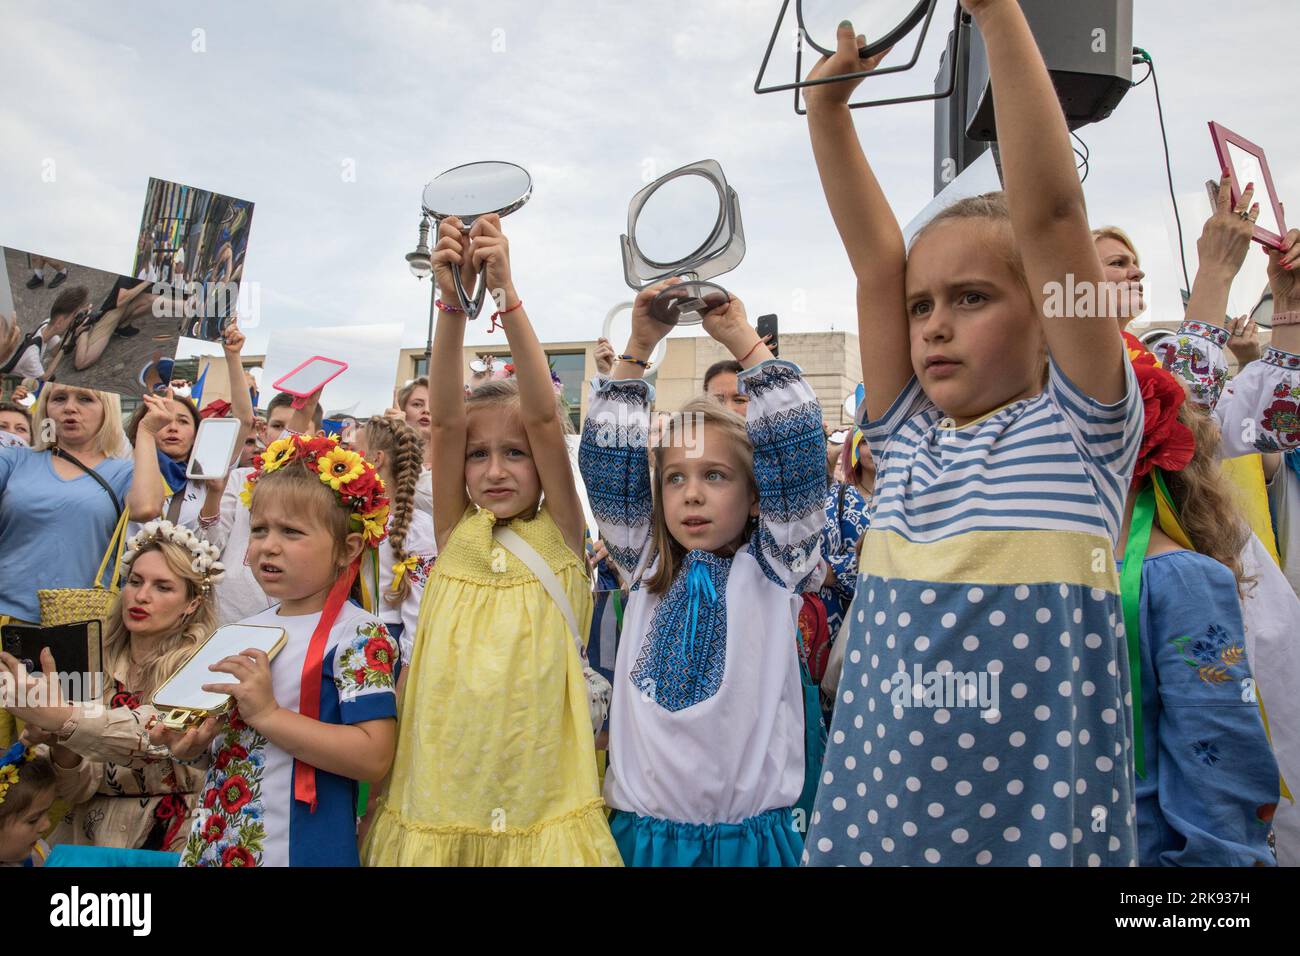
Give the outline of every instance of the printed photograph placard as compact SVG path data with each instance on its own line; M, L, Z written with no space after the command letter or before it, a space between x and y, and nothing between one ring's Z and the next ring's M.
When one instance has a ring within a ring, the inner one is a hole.
M43 382L50 381L139 397L160 381L159 360L175 358L180 336L174 301L157 293L155 283L42 256L12 248L2 248L3 264L15 308L0 323L0 373Z
M184 336L220 342L223 330L235 312L253 212L254 203L195 187L150 177L148 185L132 271L134 277L173 286L174 296L186 304L175 312Z

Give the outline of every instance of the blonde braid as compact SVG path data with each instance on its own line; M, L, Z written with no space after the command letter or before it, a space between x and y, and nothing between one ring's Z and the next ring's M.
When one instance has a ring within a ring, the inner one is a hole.
M424 448L418 432L406 422L394 418L374 417L366 426L367 442L372 449L384 451L392 465L392 484L387 490L390 500L390 515L388 527L388 538L397 564L407 560L405 541L414 511L414 494L419 478L424 456ZM410 574L403 576L400 582L385 595L386 602L392 606L400 605L410 594Z

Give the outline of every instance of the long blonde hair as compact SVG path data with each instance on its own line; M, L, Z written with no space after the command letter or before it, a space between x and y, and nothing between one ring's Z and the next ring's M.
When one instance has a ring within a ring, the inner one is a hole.
M185 583L187 603L197 597L202 599L196 610L182 618L179 630L158 645L158 653L143 666L138 686L127 689L142 696L142 701L151 702L153 692L177 669L216 628L216 613L211 588L205 591L202 586L203 576L192 569L193 556L187 548L169 541L155 540L143 544L135 559L154 550L162 556L169 570ZM111 685L113 673L126 673L131 664L130 637L122 618L123 595L119 595L112 605L103 642L104 656L103 670L109 685L105 689L105 699L110 699L114 691Z
M1244 596L1246 586L1254 583L1254 578L1245 575L1240 556L1250 536L1251 532L1238 507L1216 454L1220 439L1219 428L1207 412L1189 401L1183 401L1177 419L1191 429L1195 442L1195 454L1183 470L1162 472L1182 525L1195 551L1216 560L1233 572L1240 593Z
M390 502L390 515L388 523L388 540L397 563L403 562L407 557L405 542L414 512L414 493L420 476L423 459L423 444L418 432L404 421L386 417L373 417L364 426L366 446L370 451L384 451L391 473L392 482L385 486ZM399 583L384 596L389 605L400 605L410 594L410 575L403 575Z
M75 392L87 392L95 396L103 412L102 423L94 438L94 447L98 453L110 458L123 458L128 456L130 451L123 428L120 401L116 394L50 382L43 388L33 412L33 449L37 451L46 450L58 442L46 442L41 434L44 430L42 424L48 416L47 408L50 398L57 392L64 389Z
M686 428L688 420L694 429L696 441L700 440L704 426L712 426L736 449L750 491L756 493L757 487L753 469L753 446L744 421L740 416L723 407L715 399L699 397L691 400L681 410L668 418L651 453L653 465L652 482L652 553L658 557L658 567L646 581L646 587L652 594L664 594L671 585L687 551L668 531L662 499L663 461L665 448L671 447ZM751 520L744 529L743 540L747 542L754 529L755 522Z

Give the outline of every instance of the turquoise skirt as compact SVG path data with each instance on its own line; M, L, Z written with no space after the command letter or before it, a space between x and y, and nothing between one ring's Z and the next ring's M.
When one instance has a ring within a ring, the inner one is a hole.
M611 831L626 866L655 867L798 867L803 845L802 835L795 829L791 808L770 810L734 824L688 824L637 815L629 812L614 810L610 819Z

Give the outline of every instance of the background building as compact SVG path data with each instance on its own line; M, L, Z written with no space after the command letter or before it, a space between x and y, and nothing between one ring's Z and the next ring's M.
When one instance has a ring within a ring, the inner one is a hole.
M779 341L781 357L799 365L816 392L823 409L823 420L835 427L850 421L842 403L862 378L857 336L846 331L782 334ZM707 336L669 337L665 357L655 374L656 408L673 412L702 391L704 373L714 362L731 357L724 348ZM594 359L595 340L551 343L542 343L553 369L564 384L564 393L576 429L587 412L591 378L597 374ZM395 383L398 387L425 373L425 354L423 348L402 349ZM510 354L503 340L502 347L471 346L464 349L465 363L463 374L469 379L469 362L478 357L490 355L508 362Z

